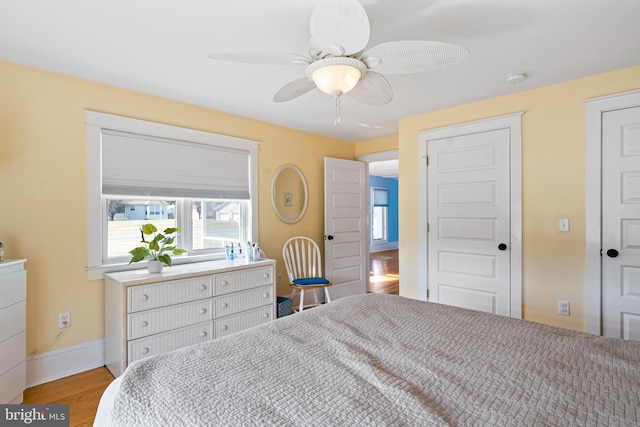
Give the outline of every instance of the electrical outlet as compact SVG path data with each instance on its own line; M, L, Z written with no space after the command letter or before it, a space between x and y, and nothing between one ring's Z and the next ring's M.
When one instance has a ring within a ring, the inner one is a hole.
M569 301L558 300L558 314L566 316L569 316L570 312L570 305Z
M283 274L279 273L277 275L277 284L281 284L282 280L282 275Z
M67 328L71 325L70 320L70 312L63 312L58 314L58 328L61 329Z

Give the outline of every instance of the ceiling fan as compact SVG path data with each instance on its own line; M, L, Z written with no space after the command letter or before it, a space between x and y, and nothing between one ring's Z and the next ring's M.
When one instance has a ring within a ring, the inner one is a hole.
M282 87L273 98L273 102L286 102L317 88L336 97L337 115L336 124L340 123L339 106L339 96L345 94L362 103L374 106L383 106L393 99L392 87L383 74L404 74L430 71L461 63L469 56L468 49L454 44L422 40L394 41L380 44L365 51L370 35L370 24L365 10L357 0L322 0L315 8L311 16L310 25L311 40L308 45L309 57L290 53L249 51L245 52L224 52L208 54L210 59L247 63L306 66L306 77L294 80Z

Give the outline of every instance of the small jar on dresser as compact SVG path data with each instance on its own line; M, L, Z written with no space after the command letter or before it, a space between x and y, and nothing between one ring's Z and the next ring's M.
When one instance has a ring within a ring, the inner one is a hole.
M146 270L137 270L105 274L105 364L114 376L119 376L129 364L136 360L220 337L273 320L276 312L275 283L274 278L275 260L248 261L244 260L220 260L216 261L179 265L164 269L161 273L151 274Z
M0 263L0 404L23 403L23 393L26 387L26 272L24 268L25 259L19 260L6 260Z

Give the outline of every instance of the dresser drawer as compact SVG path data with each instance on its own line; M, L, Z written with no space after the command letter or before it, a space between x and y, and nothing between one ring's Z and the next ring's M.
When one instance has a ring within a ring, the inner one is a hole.
M0 343L0 374L3 374L13 368L20 363L25 361L26 357L26 332L23 331L1 342Z
M253 310L230 316L214 320L214 330L215 338L217 338L237 332L247 328L259 325L273 320L273 315L274 309L273 305L268 305Z
M22 270L7 274L2 274L2 281L0 287L0 309L14 304L21 301L26 300L26 271Z
M186 326L196 324L213 318L213 306L212 299L208 299L167 307L130 314L128 316L128 339L134 339L143 337L158 333L172 330Z
M26 301L22 301L2 309L0 309L0 342L26 329Z
M132 286L128 288L128 312L131 313L154 308L207 298L213 296L212 281L212 276L201 276L196 277L145 285Z
M207 341L213 338L213 322L209 321L197 325L184 328L173 331L135 340L128 343L128 363L164 352L171 351L180 348Z
M273 268L269 266L263 267L225 273L217 274L214 275L215 285L215 295L220 295L228 293L240 291L264 285L273 284Z
M274 300L273 289L273 285L269 285L263 287L246 291L214 297L215 317L221 317L237 313L268 304L273 304Z

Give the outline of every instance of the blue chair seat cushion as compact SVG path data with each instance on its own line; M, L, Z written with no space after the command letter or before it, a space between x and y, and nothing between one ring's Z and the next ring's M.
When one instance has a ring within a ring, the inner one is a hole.
M300 286L311 285L322 285L331 283L326 279L321 277L311 277L309 278L301 278L295 279L293 280L293 284Z

